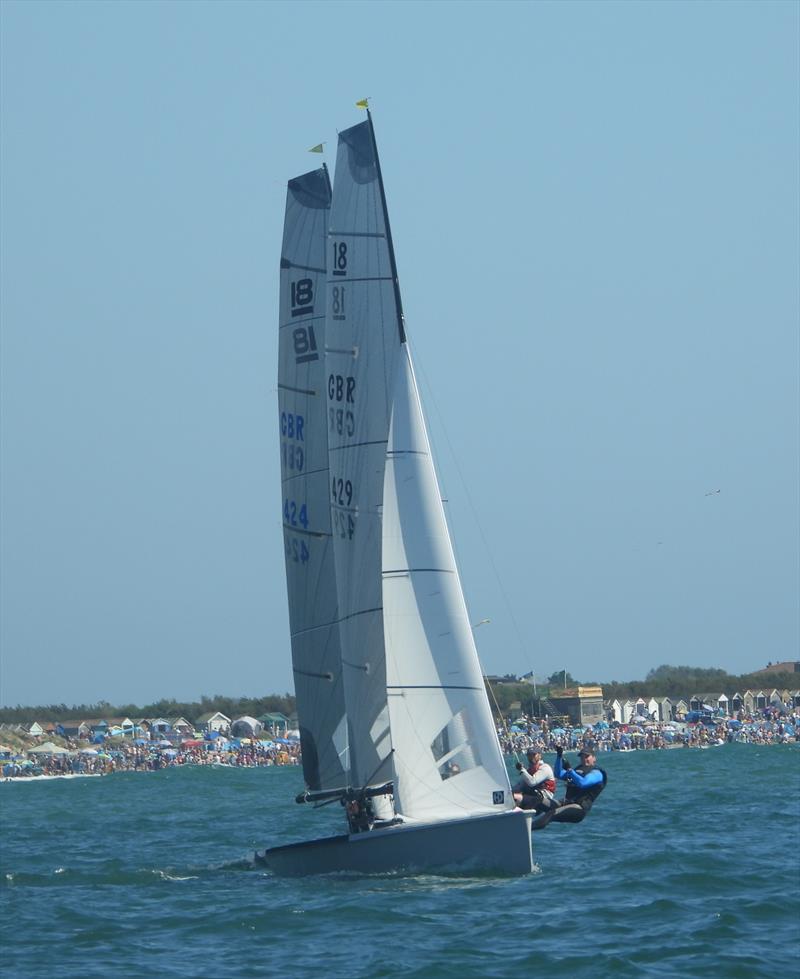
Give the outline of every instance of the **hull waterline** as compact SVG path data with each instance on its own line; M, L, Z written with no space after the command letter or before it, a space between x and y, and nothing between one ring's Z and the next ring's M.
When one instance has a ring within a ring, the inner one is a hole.
M531 812L505 812L436 823L408 823L364 833L338 836L272 848L256 855L258 862L264 864L278 876L305 876L346 872L360 874L439 872L468 874L478 872L490 872L505 876L522 876L533 870L531 835Z

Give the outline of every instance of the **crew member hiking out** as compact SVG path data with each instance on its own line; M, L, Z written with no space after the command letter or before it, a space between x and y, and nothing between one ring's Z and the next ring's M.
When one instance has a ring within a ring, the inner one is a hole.
M603 769L596 767L596 758L593 747L584 747L579 750L581 764L574 769L568 760L563 760L563 748L558 748L554 772L557 779L561 779L567 783L566 793L562 801L535 818L532 829L543 829L552 821L558 822L579 823L585 818L599 794L603 791L607 782L607 775Z
M524 769L521 763L515 764L521 778L513 788L513 797L517 805L524 810L532 810L540 812L549 808L553 802L556 785L554 773L550 765L543 761L541 753L532 747L527 750L528 767Z

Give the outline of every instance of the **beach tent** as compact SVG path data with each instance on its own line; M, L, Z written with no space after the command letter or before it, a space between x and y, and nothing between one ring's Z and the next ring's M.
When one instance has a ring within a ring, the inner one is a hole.
M230 730L232 735L236 737L244 737L251 738L256 736L261 733L263 726L261 722L252 716L245 715L236 719L232 722Z

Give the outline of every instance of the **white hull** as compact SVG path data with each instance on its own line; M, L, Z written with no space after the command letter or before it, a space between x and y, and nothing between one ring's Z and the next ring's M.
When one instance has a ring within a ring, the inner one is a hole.
M525 875L533 870L530 812L505 812L433 823L403 824L358 834L338 836L273 848L256 856L278 876L302 876L345 872L358 874L446 872L453 873L495 872L501 875Z

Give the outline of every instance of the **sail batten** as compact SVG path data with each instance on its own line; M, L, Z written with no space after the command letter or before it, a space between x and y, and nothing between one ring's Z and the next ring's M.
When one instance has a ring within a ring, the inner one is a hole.
M312 790L338 790L347 783L340 738L345 712L329 503L326 403L317 393L324 390L325 292L327 237L331 190L327 169L323 167L288 181L280 271L279 352L278 389L284 547L293 666L305 781Z
M383 477L391 411L388 384L398 352L393 266L370 119L339 134L328 244L326 370L328 375L329 451L333 537L343 656L347 667L343 674L345 700L348 708L350 774L353 786L392 778L391 738L381 721L387 708L381 574L381 503L383 495Z
M281 265L279 397L283 523L293 664L307 789L296 800L322 804L339 799L346 810L349 834L269 849L263 857L273 870L291 875L349 870L372 872L459 866L519 873L531 872L530 816L513 810L509 779L494 726L436 476L406 334L393 241L370 111L365 121L339 133L334 188L324 167L289 181Z

